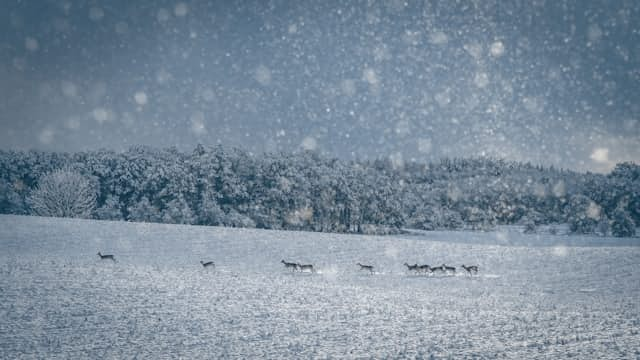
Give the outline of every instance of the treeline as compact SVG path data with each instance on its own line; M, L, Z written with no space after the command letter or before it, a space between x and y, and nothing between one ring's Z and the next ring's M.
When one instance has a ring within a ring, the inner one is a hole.
M486 158L462 159L447 159L427 164L397 164L389 160L350 162L325 157L313 152L256 155L234 148L198 146L190 153L182 153L173 148L160 150L146 147L134 147L125 152L103 151L63 153L0 151L0 212L10 214L31 214L85 217L99 219L318 231L363 233L396 231L403 227L423 229L487 229L500 224L523 224L529 232L542 224L569 223L572 232L633 237L640 220L640 167L632 163L620 163L609 175L582 173ZM67 196L53 196L56 189L76 187L75 198L90 192L81 204L62 209L49 209ZM65 181L74 184L62 186Z

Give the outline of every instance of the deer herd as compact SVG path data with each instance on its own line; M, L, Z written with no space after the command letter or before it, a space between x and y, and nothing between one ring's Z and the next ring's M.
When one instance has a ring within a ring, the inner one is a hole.
M440 273L443 274L456 274L456 267L448 266L444 264L436 266L432 266L425 264L421 265L415 264L411 265L405 262L403 266L406 266L408 272L430 274ZM315 267L311 264L303 264L296 262L288 262L284 260L280 260L286 269L291 269L291 271L307 272L316 273ZM478 273L478 265L465 266L464 264L460 267L465 270L468 275L473 275ZM374 274L374 266L359 263L356 263L360 270L368 271L370 274ZM103 254L99 251L97 254L101 260L109 260L116 262L114 254ZM200 261L200 264L205 268L215 268L215 265L213 261Z
M456 267L448 266L444 264L436 266L425 265L420 265L416 264L412 265L405 263L403 264L407 267L407 271L411 271L417 273L427 273L431 274L435 273L450 274L456 274ZM478 266L474 265L470 266L465 266L464 264L460 266L469 274L472 275L478 273Z
M287 262L284 260L280 261L284 264L285 268L290 269L293 271L299 271L301 272L305 271L309 271L315 274L315 270L312 264L302 264L294 262Z
M445 264L437 266L431 266L426 264L420 265L416 264L412 265L405 263L404 264L409 272L431 274L439 273L456 275L456 268ZM315 273L313 265L305 265L295 262L288 262L284 260L281 260L287 270L291 268L292 272L298 271L302 272L306 270ZM478 265L465 266L464 264L460 266L470 275L474 275L478 273ZM362 264L358 262L356 264L359 268L361 270L367 271L372 274L374 273L374 266Z

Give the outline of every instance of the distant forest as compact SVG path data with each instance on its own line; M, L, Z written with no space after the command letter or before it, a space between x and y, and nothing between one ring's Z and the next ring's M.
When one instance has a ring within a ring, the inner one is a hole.
M519 224L532 233L542 224L569 223L571 232L603 235L634 236L640 220L640 165L620 162L610 174L584 173L488 158L444 159L438 162L396 164L389 160L347 161L324 157L314 152L267 154L255 155L236 148L199 146L190 153L182 153L174 148L158 149L139 146L124 152L98 151L67 153L0 151L0 213L79 217L96 219L316 231L363 233L393 233L403 228L426 229L489 229L496 225Z

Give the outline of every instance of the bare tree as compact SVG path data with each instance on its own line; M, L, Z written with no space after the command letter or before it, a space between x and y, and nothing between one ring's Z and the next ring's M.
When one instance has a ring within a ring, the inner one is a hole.
M30 200L31 209L35 214L43 216L89 218L96 205L96 191L89 179L80 174L70 170L63 169L54 171L42 177L39 181L37 188L31 193Z

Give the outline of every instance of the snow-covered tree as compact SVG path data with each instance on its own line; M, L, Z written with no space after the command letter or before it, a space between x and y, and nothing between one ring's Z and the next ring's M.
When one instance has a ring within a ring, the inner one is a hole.
M129 214L128 220L138 222L161 222L162 218L159 210L156 206L152 205L148 198L143 196L140 201L135 204L127 209Z
M634 236L636 232L636 225L633 221L631 217L623 209L619 208L614 211L612 218L611 225L611 232L614 236L621 237L627 237Z
M74 171L65 169L61 169L52 172L44 176L39 180L36 188L30 195L29 202L32 210L35 214L43 216L70 217L89 218L91 215L96 205L96 189L88 178Z
M196 218L191 209L183 196L179 195L178 197L172 200L168 203L166 208L163 214L162 223L186 224L195 224Z
M205 225L256 226L263 228L348 232L361 232L363 224L374 231L376 227L394 229L405 226L429 229L487 228L497 224L524 224L532 220L535 225L569 222L574 232L610 234L614 210L621 208L636 225L640 220L640 166L630 163L619 164L609 175L574 172L494 159L447 159L429 164L409 163L399 167L388 159L349 162L328 158L312 151L255 155L239 149L199 146L188 155L174 148L161 150L139 145L121 153L105 150L69 154L38 152L0 151L0 212L17 214L38 213L30 204L30 195L45 175L62 168L86 175L98 195L95 209L89 216L100 219L125 219L135 221L193 223ZM618 213L616 226L627 223Z
M524 233L528 234L532 234L536 232L536 226L534 221L529 219L528 218L525 222L524 220Z
M117 196L112 195L108 195L106 200L104 204L95 210L95 218L102 220L123 220L123 217L121 209L121 205L119 200Z
M0 179L0 213L25 214L27 210L27 208L24 203L24 199L20 192L24 187L21 182L17 181L14 185L14 183L9 183L3 179Z
M572 197L569 206L570 215L569 216L569 220L570 230L575 233L590 234L595 233L599 222L601 219L601 208L589 198L583 195L579 194Z
M226 216L224 224L227 226L236 227L255 228L255 222L251 219L235 210L232 209Z
M216 194L210 189L205 189L202 194L202 198L199 210L197 214L199 218L199 224L204 225L213 225L215 226L223 224L226 215L222 209L220 208L216 199Z

